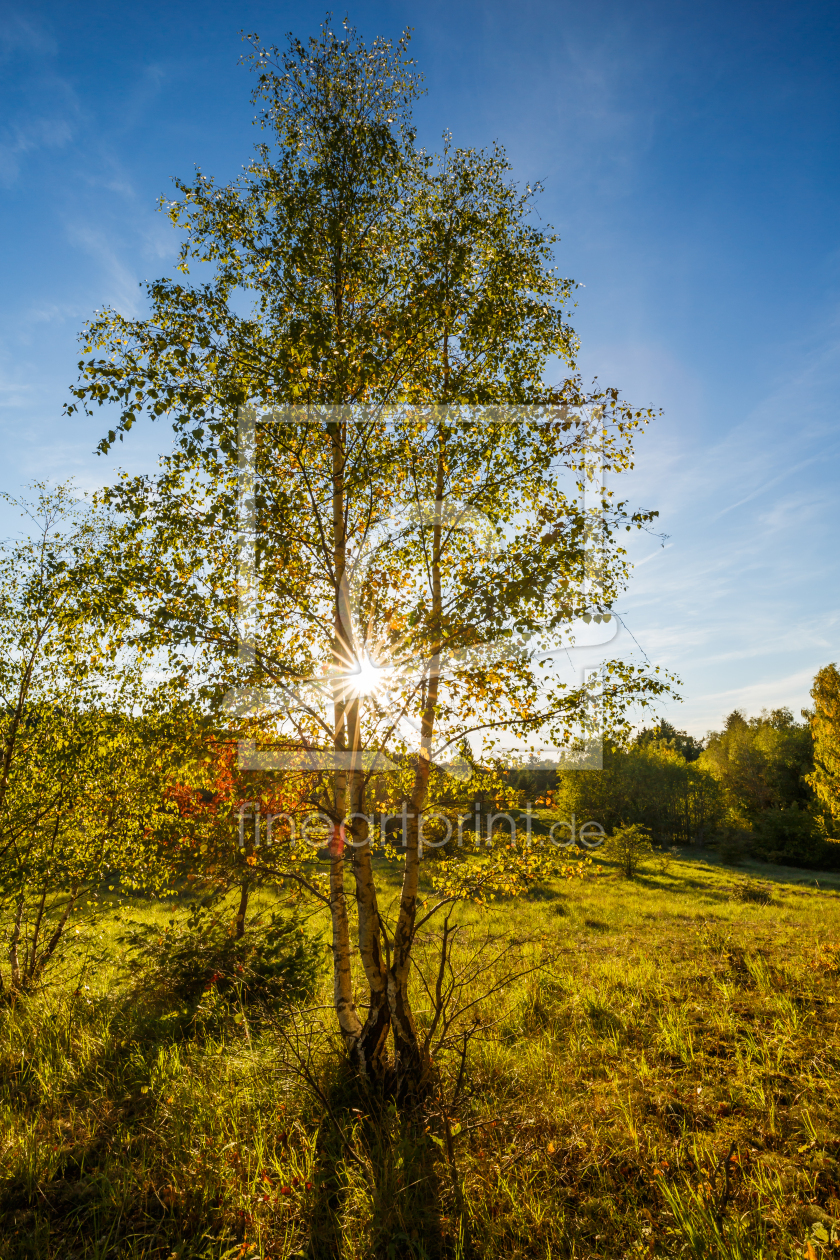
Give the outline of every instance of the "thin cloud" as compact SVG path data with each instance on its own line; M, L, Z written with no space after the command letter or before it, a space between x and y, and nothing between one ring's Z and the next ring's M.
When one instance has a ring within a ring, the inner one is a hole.
M23 17L20 13L8 11L3 15L0 27L0 62L6 61L19 52L34 53L47 56L54 55L57 50L56 40L44 28Z
M102 304L112 304L118 307L122 313L130 317L137 317L141 312L141 304L138 298L139 278L126 264L120 256L117 245L104 230L89 224L73 224L68 229L68 235L72 243L83 249L88 255L96 260L106 278L106 292L103 296Z
M809 458L787 468L775 477L755 489L745 496L716 513L711 520L717 520L740 507L750 502L816 462L818 458L825 457L814 455Z
M61 149L74 139L74 129L65 117L47 116L22 123L15 123L7 127L0 145L0 181L6 187L11 187L19 177L21 169L21 157L38 149Z

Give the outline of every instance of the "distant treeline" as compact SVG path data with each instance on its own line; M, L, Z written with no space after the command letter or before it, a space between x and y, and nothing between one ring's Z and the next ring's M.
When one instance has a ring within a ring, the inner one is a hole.
M536 763L511 772L511 784L533 801L550 796L551 807L566 817L598 820L608 832L625 822L645 825L657 845L688 844L715 845L730 860L742 855L812 869L840 869L840 811L837 790L837 770L840 759L840 677L833 664L820 671L813 686L814 709L804 711L799 722L787 707L748 717L740 708L727 715L722 728L700 741L664 721L642 730L624 746L606 742L602 771L563 769Z

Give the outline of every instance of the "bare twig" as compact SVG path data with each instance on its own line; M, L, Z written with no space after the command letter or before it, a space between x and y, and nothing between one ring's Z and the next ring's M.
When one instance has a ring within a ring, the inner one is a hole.
M722 1169L724 1173L724 1186L715 1213L716 1219L719 1225L728 1204L731 1193L731 1164L733 1156L737 1149L737 1143L733 1141L727 1153L718 1163L714 1171L713 1176L716 1180L718 1172Z

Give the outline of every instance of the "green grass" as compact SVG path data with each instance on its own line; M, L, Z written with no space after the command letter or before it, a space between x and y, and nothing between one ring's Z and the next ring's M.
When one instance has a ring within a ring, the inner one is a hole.
M840 894L812 874L759 868L772 896L768 905L736 899L738 884L758 874L680 858L662 872L654 863L633 883L610 871L483 912L465 907L456 965L485 941L486 979L506 988L476 1008L484 1022L470 1042L457 1102L451 1102L461 1068L457 1045L440 1056L441 1101L423 1117L401 1114L386 1101L365 1097L342 1070L331 1025L328 974L308 1013L274 1029L220 1015L194 1037L135 999L117 965L119 923L101 919L43 993L0 1014L0 1253L2 1260L119 1256L148 1258L437 1256L526 1257L826 1257L840 1253L840 932ZM432 968L437 943L430 931L420 944L424 967ZM145 906L142 913L164 925L172 906ZM300 1062L306 1062L317 1090L302 1081ZM537 968L506 983L507 973Z

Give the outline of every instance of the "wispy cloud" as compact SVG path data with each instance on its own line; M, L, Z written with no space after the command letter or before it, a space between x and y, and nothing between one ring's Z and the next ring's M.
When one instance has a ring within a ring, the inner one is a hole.
M0 182L7 187L11 187L19 177L21 169L21 160L24 155L39 149L59 149L70 143L74 135L73 127L67 117L55 115L14 122L5 128L0 139Z
M55 72L52 62L58 51L55 39L43 26L14 13L6 13L0 25L0 62L5 68L4 77L8 80L14 78L12 68L16 61L26 65L34 60L37 70L34 75L24 76L25 89L14 112L9 113L0 132L0 184L10 188L20 177L24 157L40 150L55 150L64 148L74 140L82 112L77 95L69 81Z
M807 668L780 676L768 675L753 683L706 694L697 701L695 725L707 730L719 728L726 715L736 709L743 709L750 715L756 715L763 709L790 707L798 719L800 709L808 705L808 692L812 683L814 670ZM800 697L792 702L790 697Z
M115 305L125 316L136 317L141 313L142 305L140 300L139 277L123 259L116 241L103 227L87 223L74 223L68 226L68 237L73 244L81 248L93 259L104 274L107 291L103 296L103 302Z
M44 56L54 55L57 50L56 40L45 28L43 24L39 24L8 8L0 17L0 62L6 61L18 52L35 53Z
M30 401L34 391L32 385L18 381L7 381L0 379L0 409L12 409L17 410L26 406Z
M669 548L651 551L648 539L631 542L631 555L639 556L625 601L629 626L651 658L682 675L685 704L663 706L670 719L700 735L734 707L788 706L795 712L808 703L808 690L816 668L840 656L840 560L834 540L840 535L840 440L836 399L840 385L840 338L836 320L823 318L802 339L763 396L716 440L709 415L687 426L672 414L642 439L639 467L620 484L619 494L661 507L660 525L669 536Z
M83 309L80 304L71 303L46 302L48 303L37 303L20 313L20 324L24 327L58 323L71 319L78 319L83 313Z

